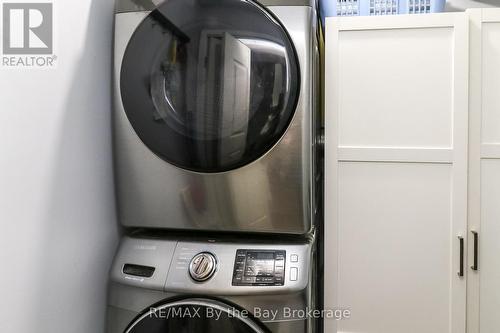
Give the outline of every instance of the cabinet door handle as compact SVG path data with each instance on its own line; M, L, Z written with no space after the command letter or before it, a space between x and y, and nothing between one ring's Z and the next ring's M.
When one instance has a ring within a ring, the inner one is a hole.
M460 252L459 259L460 260L459 267L458 277L463 277L464 275L464 239L462 236L458 236L460 248Z
M472 235L473 233L474 245L474 261L472 266L471 267L472 270L477 271L478 271L479 267L478 266L478 249L479 245L478 232L474 231L471 231Z

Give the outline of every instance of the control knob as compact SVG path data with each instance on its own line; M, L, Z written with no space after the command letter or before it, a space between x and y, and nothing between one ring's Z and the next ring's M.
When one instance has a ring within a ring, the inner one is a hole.
M189 272L192 279L198 282L203 282L209 280L214 274L217 268L217 261L214 255L208 252L203 252L194 256L191 261L189 267Z

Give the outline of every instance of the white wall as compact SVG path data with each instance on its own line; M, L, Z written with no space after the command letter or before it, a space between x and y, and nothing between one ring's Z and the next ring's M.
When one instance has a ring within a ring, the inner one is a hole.
M55 42L57 46L58 68L49 70L0 70L0 332L32 333L38 332L103 333L104 323L107 273L117 243L118 231L114 208L110 131L111 69L113 0L55 0L56 18Z

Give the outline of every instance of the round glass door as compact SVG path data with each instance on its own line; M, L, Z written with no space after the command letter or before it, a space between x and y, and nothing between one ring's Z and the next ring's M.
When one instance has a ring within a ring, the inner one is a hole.
M168 0L148 15L135 31L125 51L121 71L121 95L126 115L138 136L149 149L166 161L179 167L199 172L223 172L246 165L259 158L274 146L284 134L294 114L299 94L300 81L298 63L294 47L285 29L267 9L250 0Z
M142 315L125 330L125 333L217 333L225 332L238 333L270 333L262 324L247 315L238 315L240 309L235 308L223 303L214 300L196 299L186 299L177 301L152 308L146 313Z

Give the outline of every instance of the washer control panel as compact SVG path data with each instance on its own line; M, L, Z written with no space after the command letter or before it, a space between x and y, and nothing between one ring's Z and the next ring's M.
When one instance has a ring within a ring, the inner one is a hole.
M248 295L265 295L301 292L307 288L311 281L312 243L259 243L219 241L215 240L197 241L185 241L124 237L115 259L111 273L111 280L119 284L174 293L235 296Z
M234 286L283 286L285 281L285 274L286 250L264 250L238 249L236 252L235 264L234 264L232 284Z

